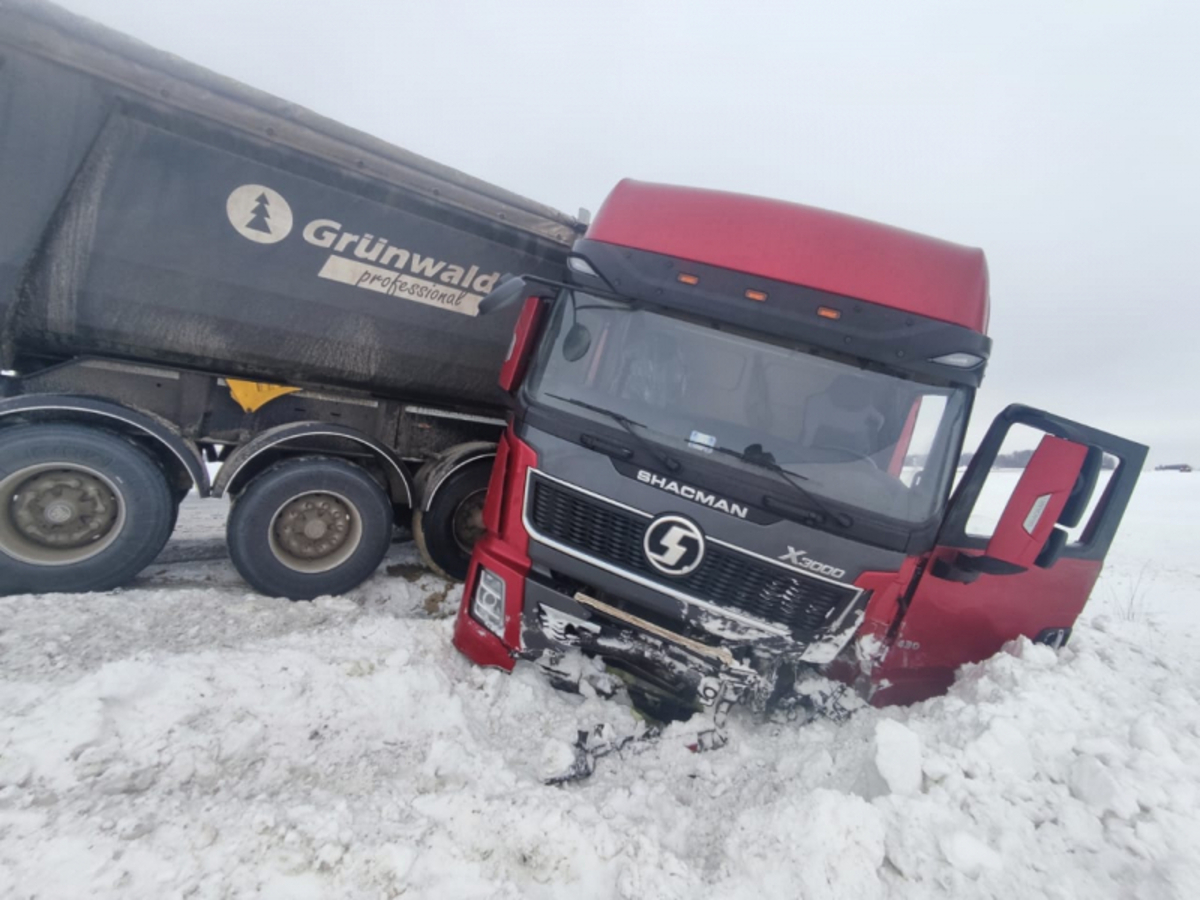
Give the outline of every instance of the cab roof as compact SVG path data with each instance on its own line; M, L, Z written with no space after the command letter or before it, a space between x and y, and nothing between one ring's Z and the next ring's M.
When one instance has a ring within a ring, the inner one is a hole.
M591 239L804 286L892 307L986 333L989 314L988 275L984 251L847 215L787 202L731 193L626 180L621 181L608 196L586 235Z

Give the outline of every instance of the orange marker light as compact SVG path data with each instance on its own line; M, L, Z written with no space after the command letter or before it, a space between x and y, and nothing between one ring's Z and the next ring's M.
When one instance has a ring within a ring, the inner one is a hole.
M677 276L677 280L682 283L689 285L695 285L699 283L699 276L685 273L679 273Z
M754 290L746 290L744 295L748 299L759 302L764 302L767 298L767 293L765 292Z
M820 306L817 311L818 316L829 319L834 320L840 319L842 313L838 310L830 307Z

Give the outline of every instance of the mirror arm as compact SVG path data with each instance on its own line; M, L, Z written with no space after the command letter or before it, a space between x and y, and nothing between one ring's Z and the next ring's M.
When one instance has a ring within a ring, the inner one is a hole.
M531 295L544 299L549 298L565 285L530 275L520 276L505 273L500 279L495 288L480 300L478 308L479 315L488 315L522 301Z

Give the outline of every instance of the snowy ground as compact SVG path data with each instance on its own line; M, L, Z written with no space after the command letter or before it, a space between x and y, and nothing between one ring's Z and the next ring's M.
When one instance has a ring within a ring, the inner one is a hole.
M605 721L632 729L631 715L618 704L556 693L526 667L509 677L469 666L450 646L450 618L458 592L415 566L411 545L395 546L386 567L352 596L295 605L250 594L219 552L220 505L188 508L179 539L133 589L105 595L0 598L0 897L392 897L865 898L1200 898L1200 664L1194 652L1200 590L1200 476L1147 472L1085 619L1063 652L1022 643L963 673L949 695L908 709L862 710L844 724L765 723L734 717L729 747L697 756L670 738L626 760L605 759L589 782L545 788L539 778L578 730Z

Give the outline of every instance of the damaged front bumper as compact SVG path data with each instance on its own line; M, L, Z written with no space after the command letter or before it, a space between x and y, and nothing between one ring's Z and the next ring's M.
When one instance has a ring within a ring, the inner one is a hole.
M735 703L760 712L781 704L789 696L797 676L831 660L857 627L858 617L854 615L834 641L801 643L772 623L750 628L743 614L735 620L716 622L708 611L699 622L674 619L578 584L531 572L527 562L510 558L504 545L488 536L477 546L455 630L454 644L475 662L511 670L517 658L538 663L559 687L577 687L580 673L573 656L578 652L599 660L626 685L634 699L657 718L683 718L692 712L713 710L719 718ZM503 621L494 612L497 584L503 592Z
M713 710L720 719L733 704L743 704L757 710L767 710L782 688L789 687L801 662L803 648L784 637L772 635L750 639L709 641L685 634L580 589L571 594L531 579L527 583L520 657L539 663L557 682L569 682L576 673L563 665L574 650L601 660L641 700L678 707L679 712Z

